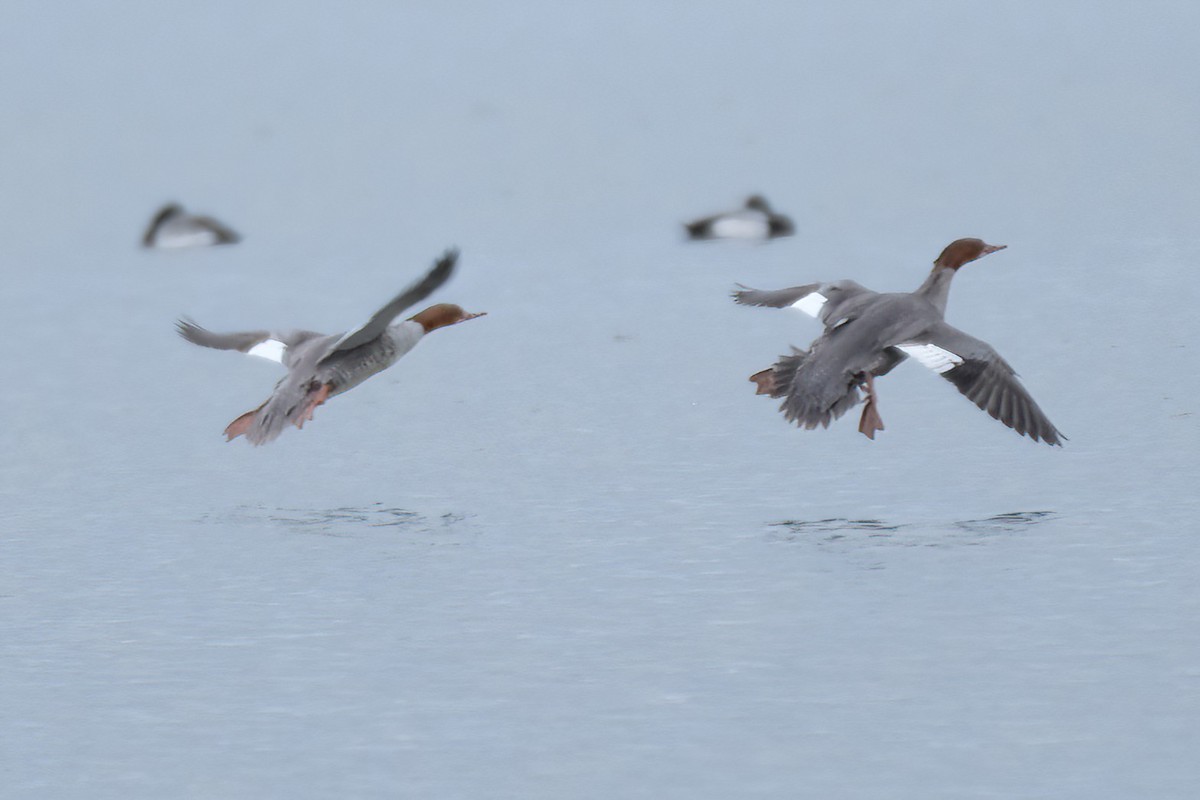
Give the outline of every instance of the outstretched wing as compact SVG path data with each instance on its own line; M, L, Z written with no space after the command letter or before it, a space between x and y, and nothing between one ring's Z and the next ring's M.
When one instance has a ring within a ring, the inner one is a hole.
M990 415L1018 433L1059 447L1066 438L1049 420L1019 381L1014 370L991 346L943 322L939 322L919 336L896 345L898 349L947 379L965 396Z
M817 291L822 284L814 283L806 285L776 290L758 290L738 284L740 289L732 293L735 302L739 304L763 307L782 308L793 306L806 310L804 306L799 305L807 298L813 298L806 306L819 309L827 299ZM815 317L816 313L806 312Z
M190 319L182 318L176 324L179 335L188 341L201 346L224 350L232 350L269 359L283 364L288 350L302 343L325 335L315 332L302 330L281 332L274 332L265 330L225 333L215 333L200 326Z
M777 290L760 290L744 287L732 294L735 302L745 305L779 308L793 307L823 322L827 328L834 327L868 299L878 294L853 281L843 280L831 283L817 283Z
M452 248L441 256L430 271L420 280L405 290L380 309L363 325L357 329L347 333L335 343L325 357L334 352L353 349L377 338L390 324L394 318L407 308L423 300L443 284L451 276L459 254L457 249Z

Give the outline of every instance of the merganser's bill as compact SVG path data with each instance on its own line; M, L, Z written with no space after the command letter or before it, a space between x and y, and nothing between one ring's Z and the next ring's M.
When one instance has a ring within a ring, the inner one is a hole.
M913 293L876 293L851 280L811 284L769 292L744 287L732 295L739 304L779 308L794 307L822 321L824 330L807 351L795 348L769 368L751 376L758 393L784 399L779 409L788 420L807 429L828 425L860 401L860 388L867 395L858 430L871 439L884 427L878 411L874 381L910 356L943 377L980 408L1019 434L1059 447L1066 438L1049 420L1015 376L1013 368L989 345L945 323L944 316L951 282L959 267L1006 247L968 238L954 241L941 252L925 282Z
M271 331L263 330L221 334L208 331L186 318L177 321L178 333L193 344L265 357L283 364L288 371L263 405L238 417L224 430L228 441L244 434L253 445L260 445L276 439L289 422L299 428L313 417L314 409L333 396L341 394L391 366L417 344L430 331L485 315L481 313L469 314L457 305L436 303L407 320L390 324L401 312L426 298L451 276L458 257L457 250L449 250L435 264L430 272L376 312L364 325L348 333L327 335L305 330Z
M228 227L214 219L207 216L189 214L178 204L172 203L164 206L158 211L143 235L142 244L148 248L170 249L230 244L240 241L239 235Z
M765 241L769 239L793 235L794 225L789 217L774 212L763 196L755 195L747 199L743 208L704 218L685 224L688 237L695 240L724 239L736 239Z

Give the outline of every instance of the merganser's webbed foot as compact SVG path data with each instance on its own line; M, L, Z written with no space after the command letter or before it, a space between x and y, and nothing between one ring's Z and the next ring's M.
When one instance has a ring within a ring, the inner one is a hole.
M869 439L874 440L876 432L884 430L884 425L877 409L877 397L875 393L873 376L868 373L862 383L867 394L866 402L861 416L858 430Z
M324 403L330 395L332 384L324 383L311 391L306 399L306 404L299 414L294 420L294 424L298 429L302 429L304 422L313 420L315 408Z
M859 431L870 439L874 441L876 431L880 431L884 430L884 426L880 416L876 410L874 402L868 400L863 410L859 425Z

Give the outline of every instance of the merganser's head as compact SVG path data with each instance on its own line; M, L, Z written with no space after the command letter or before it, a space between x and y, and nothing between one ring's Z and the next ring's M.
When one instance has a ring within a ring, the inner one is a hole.
M429 307L410 318L422 326L427 333L439 328L444 327L485 315L487 312L473 313L467 313L459 305L440 303Z
M956 270L965 264L989 254L1006 248L1006 245L991 245L978 238L962 238L949 244L934 262L934 269L948 268Z
M155 215L150 224L148 231L148 236L162 224L183 214L183 210L182 206L176 203L168 203L161 208Z

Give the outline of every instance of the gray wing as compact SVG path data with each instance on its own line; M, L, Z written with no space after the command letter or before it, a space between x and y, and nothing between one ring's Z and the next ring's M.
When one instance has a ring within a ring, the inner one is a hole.
M1066 438L1049 420L1019 381L1014 370L990 345L940 321L921 335L896 345L898 349L938 373L981 409L1018 433L1054 446L1060 446Z
M224 224L211 217L205 216L196 216L193 221L199 226L211 231L216 237L218 244L227 244L238 243L241 237L233 230Z
M741 288L731 294L737 304L763 307L782 308L790 306L817 291L822 284L815 283L802 286L776 290L759 290L737 284Z
M180 336L194 344L219 350L235 350L242 353L258 355L285 363L286 352L305 342L325 335L313 331L299 330L277 332L265 330L225 333L215 333L200 326L190 319L182 318L176 322L177 330ZM278 342L278 347L262 347L259 352L251 352L271 342Z
M743 287L732 295L736 303L747 305L778 308L794 307L815 318L820 319L827 329L835 327L854 315L856 311L878 294L851 280L843 280L830 283L817 283L777 290L759 290Z
M451 276L459 254L457 249L450 249L439 258L432 269L420 280L402 292L373 315L363 326L344 335L325 356L333 352L353 349L377 338L391 323L394 318L407 308L423 300L443 284Z

